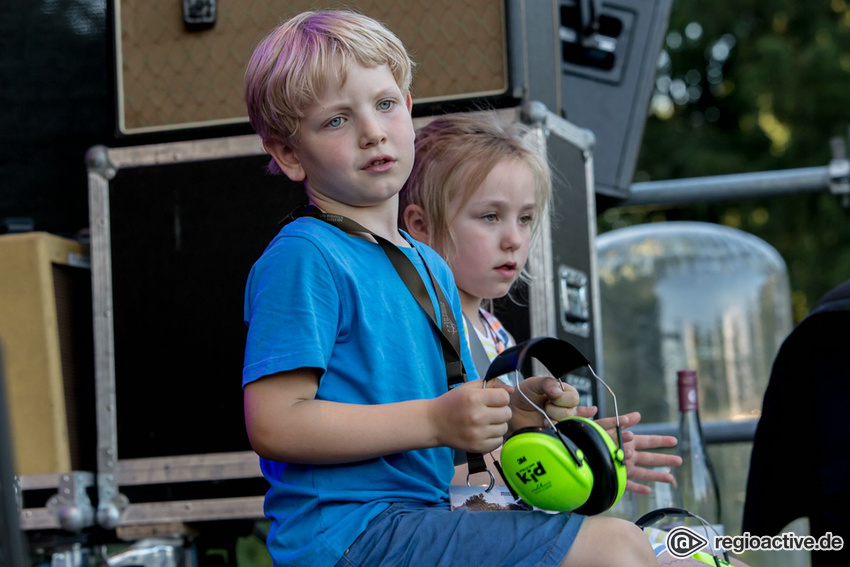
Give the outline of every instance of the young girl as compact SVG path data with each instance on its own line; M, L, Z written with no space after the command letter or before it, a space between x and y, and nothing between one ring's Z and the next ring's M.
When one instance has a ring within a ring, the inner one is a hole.
M550 171L546 160L524 139L525 127L520 124L504 127L493 112L444 115L420 128L416 134L414 167L400 194L400 224L415 238L430 245L447 261L455 277L473 359L479 345L486 352L488 361L475 363L481 376L496 355L514 344L514 339L485 305L493 300L507 295L517 279L530 277L525 271L530 245L550 200ZM679 465L678 457L644 450L675 446L677 440L671 436L637 435L623 429L628 475L627 490L642 494L650 493L650 487L640 482L673 482L672 475L659 472L651 467ZM641 414L632 412L619 416L622 428L638 424ZM597 408L579 406L576 410L578 416L593 417ZM598 421L606 429L613 432L613 418ZM465 481L465 472L459 469L454 482Z
M502 126L492 112L440 116L416 132L414 167L400 194L400 224L415 238L430 245L448 262L458 288L471 353L481 346L486 355L484 362L474 361L481 376L496 355L514 344L514 339L485 305L495 299L507 295L517 280L529 277L525 270L530 246L550 200L550 174L547 161L522 138L525 132L523 125ZM622 433L628 478L626 490L647 495L651 490L644 482L673 482L672 475L659 472L651 467L680 465L679 457L647 450L675 446L677 440L673 436L637 435L624 429ZM658 565L704 565L696 558L675 559L659 545L656 549ZM640 413L634 412L619 416L623 429L640 422ZM459 465L453 485L467 482L466 466ZM593 417L596 407L575 407L578 416ZM614 430L614 417L597 421L612 435ZM734 559L733 565L746 565Z
M400 195L401 222L412 236L429 244L446 259L453 272L460 293L463 316L471 338L473 328L490 360L514 343L513 338L490 311L484 308L485 301L506 296L517 279L526 276L525 267L533 234L547 207L550 191L549 168L544 159L523 140L520 124L515 132L503 128L493 114L483 113L459 114L436 119L417 131L415 165Z
M412 172L400 194L400 223L414 238L428 244L447 260L455 278L460 297L465 331L478 373L483 376L491 360L516 341L484 304L507 294L516 280L523 276L533 232L547 205L550 191L549 169L543 159L521 140L522 131L512 133L503 128L494 116L478 113L446 116L435 120L417 131L415 164ZM460 462L453 483L464 484L467 479L467 468ZM495 471L490 455L485 455L489 471Z

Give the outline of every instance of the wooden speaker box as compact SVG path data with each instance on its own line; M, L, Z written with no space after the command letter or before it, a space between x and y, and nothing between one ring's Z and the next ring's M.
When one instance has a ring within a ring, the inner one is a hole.
M21 475L54 474L77 470L94 470L94 395L91 282L87 247L75 241L49 234L36 232L0 236L0 332L5 348L7 392L16 472Z
M276 24L305 10L325 8L335 4L310 0L246 0L206 3L215 5L215 23L209 27L185 25L181 2L153 3L146 0L114 0L114 24L118 127L122 134L128 134L242 123L248 124L241 87L245 65L254 47ZM382 2L378 0L353 0L343 5L378 19L398 35L417 63L412 90L415 103L490 96L504 93L508 88L508 62L505 5L504 0Z

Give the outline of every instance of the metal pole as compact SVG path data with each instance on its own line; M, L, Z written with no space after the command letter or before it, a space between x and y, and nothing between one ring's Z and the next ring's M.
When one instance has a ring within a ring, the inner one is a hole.
M747 199L829 190L832 180L830 167L812 167L777 171L749 173L636 183L632 184L628 197L616 206L621 207L648 205L690 204L700 202Z
M650 205L670 205L729 200L754 199L785 195L824 191L840 196L845 207L850 207L850 161L847 156L847 143L842 137L832 137L830 141L832 158L828 166L691 178L638 183L631 184L629 196L616 206L623 207Z
M745 442L752 441L759 419L749 419L741 421L724 420L716 421L703 421L702 426L705 439L707 444ZM655 422L636 425L630 429L636 434L678 436L678 422Z

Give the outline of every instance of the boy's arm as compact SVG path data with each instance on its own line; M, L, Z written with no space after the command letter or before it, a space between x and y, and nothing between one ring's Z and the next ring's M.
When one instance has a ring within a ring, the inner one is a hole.
M312 369L299 369L267 376L244 386L244 400L247 432L253 449L261 457L272 460L308 464L330 464L357 461L405 451L443 446L474 452L486 452L497 448L502 442L511 413L507 391L482 387L480 382L463 384L433 400L415 400L376 405L347 404L315 399L318 386L318 373Z

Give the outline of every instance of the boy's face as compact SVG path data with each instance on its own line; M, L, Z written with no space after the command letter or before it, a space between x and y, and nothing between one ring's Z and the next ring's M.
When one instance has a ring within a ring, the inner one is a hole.
M451 222L455 245L448 257L461 297L477 306L481 299L494 299L506 295L526 264L532 231L532 224L535 208L535 188L533 176L528 166L518 160L502 160L490 172L484 182L473 194L469 200L455 215Z
M345 83L341 85L338 75L331 78L324 93L307 109L300 123L302 135L294 148L275 141L266 144L267 150L274 156L284 173L294 181L305 181L311 202L329 212L345 212L346 208L378 205L396 196L412 169L414 152L414 130L410 112L411 98L402 94L388 66L367 68L353 62L349 66Z

